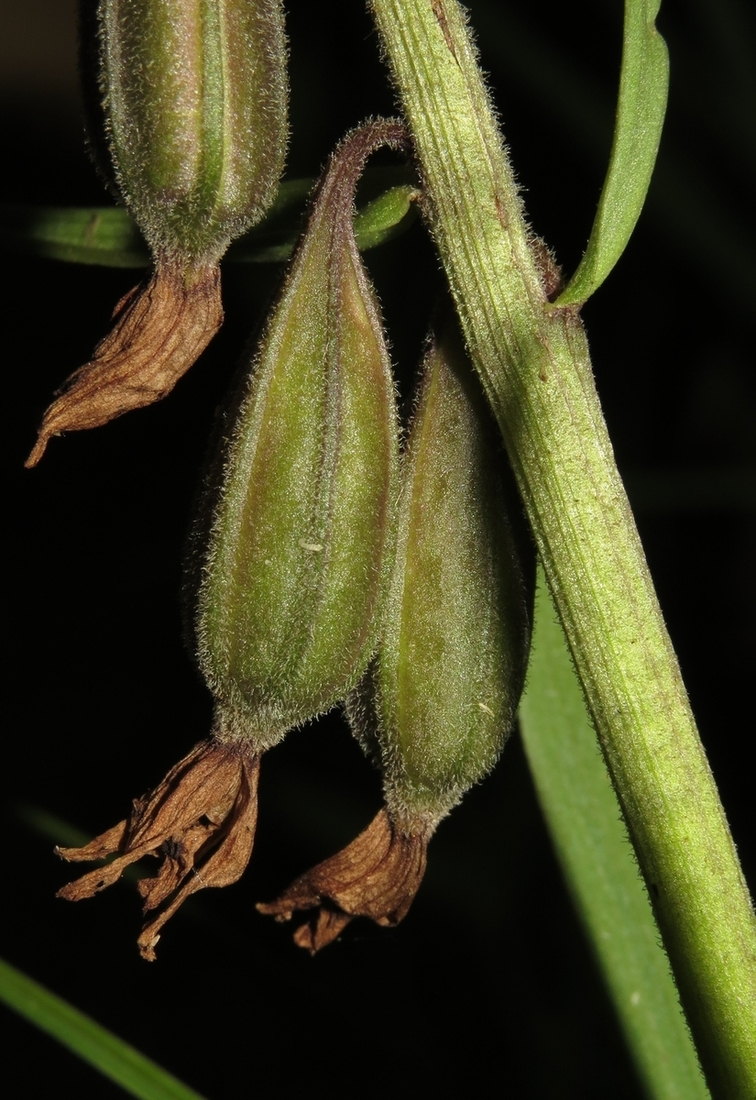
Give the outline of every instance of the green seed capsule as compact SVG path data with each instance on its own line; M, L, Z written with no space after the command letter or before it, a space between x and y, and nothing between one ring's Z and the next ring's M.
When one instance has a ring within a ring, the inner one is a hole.
M200 590L197 626L199 662L217 702L213 737L192 750L151 793L135 802L130 817L81 849L60 849L66 860L83 861L117 856L108 866L89 872L59 892L70 901L88 897L114 882L128 865L150 853L163 857L157 877L139 881L147 921L138 940L143 957L153 959L162 927L189 895L204 887L229 885L239 879L251 855L256 821L260 753L282 738L287 729L332 707L354 686L375 651L381 612L391 568L398 473L398 426L393 382L377 304L355 243L352 221L354 190L366 157L381 144L403 145L406 133L400 123L374 123L350 135L335 154L314 203L309 225L268 326L222 462L220 484Z
M497 432L454 325L448 325L426 358L418 404L405 457L398 523L398 540L379 656L349 704L350 718L360 740L383 771L385 805L367 828L343 850L300 877L275 901L257 908L284 921L297 910L311 910L310 920L295 931L295 942L313 952L333 941L354 916L368 917L383 926L396 924L406 915L425 871L427 845L435 827L462 795L494 766L512 727L525 675L530 627L526 580L507 514L510 506L502 475L505 459Z
M526 670L531 625L521 557L508 518L509 504L503 481L505 459L495 426L455 328L450 326L428 354L406 460L396 560L379 660L374 674L376 734L380 748L387 810L394 821L437 821L495 764L513 725Z
M376 122L352 134L337 151L314 204L309 227L262 342L258 361L230 444L199 603L198 635L200 664L218 704L222 738L253 740L261 748L276 741L288 728L332 707L356 684L377 644L378 613L386 585L398 467L398 432L393 381L378 309L354 240L352 218L354 188L366 156L378 145L404 140L400 124Z
M99 0L99 78L106 145L117 190L136 220L153 252L154 273L117 304L112 331L98 345L91 360L69 377L63 392L48 408L27 466L38 463L51 437L65 431L94 427L165 397L202 352L223 322L218 263L231 240L259 220L274 198L283 168L287 134L286 48L281 0Z
M179 255L206 263L219 259L232 239L258 220L273 200L284 165L287 96L283 15L281 0L100 0L101 78L107 136L116 181L125 202L156 255Z

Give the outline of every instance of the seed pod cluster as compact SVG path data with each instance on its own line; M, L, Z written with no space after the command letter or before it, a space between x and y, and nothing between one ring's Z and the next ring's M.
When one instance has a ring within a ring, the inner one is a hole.
M96 348L92 359L69 378L64 391L48 409L27 466L37 464L53 434L95 426L164 397L202 352L223 322L218 263L231 239L258 221L274 198L283 167L287 134L286 52L282 0L99 0L99 76L106 143L117 190L136 220L153 253L154 273L117 304L112 331Z
M377 120L348 135L333 156L312 203L309 221L243 387L230 406L221 452L208 484L194 626L199 666L216 701L213 731L115 826L82 848L58 850L71 862L115 857L59 891L68 900L86 898L115 882L127 866L149 854L161 856L158 873L139 882L146 920L138 941L143 957L153 959L163 926L191 893L238 880L251 856L256 825L260 756L294 727L346 700L354 730L383 773L384 806L353 844L304 875L263 911L286 921L297 909L311 912L294 939L313 952L333 940L355 915L393 926L405 916L423 877L429 837L458 799L494 765L511 727L523 683L530 627L526 580L509 520L500 441L453 324L446 325L428 350L401 476L395 391L379 309L353 237L354 192L367 157L382 144L404 149L408 140L402 123ZM29 465L38 461L53 433L94 426L168 393L222 323L218 261L232 238L258 219L272 199L282 170L286 128L285 49L281 0L99 0L100 88L113 181L152 249L155 272L117 306L114 328L46 414Z
M138 941L144 957L152 960L162 927L187 896L205 886L223 886L239 878L251 854L257 813L256 795L260 754L283 737L287 729L332 707L356 685L374 652L392 556L399 459L398 424L393 381L378 308L355 242L352 223L354 190L366 157L380 144L403 145L406 133L399 123L374 123L349 136L335 154L314 202L309 224L263 338L223 454L220 483L203 570L196 627L200 666L217 701L213 736L183 759L152 793L136 801L130 817L82 849L61 849L65 859L80 861L116 854L116 860L65 887L60 894L73 901L89 896L116 880L126 866L149 852L163 856L158 876L139 883L148 920Z
M528 593L532 588L521 562L521 548L507 517L512 506L503 479L505 459L497 432L455 326L449 324L428 351L403 470L396 554L378 658L348 706L354 730L383 773L385 806L369 826L350 846L301 877L276 901L258 908L280 919L289 919L296 909L312 910L310 921L295 932L295 941L314 952L332 941L353 916L368 916L381 925L395 924L406 914L424 873L427 843L436 826L469 787L481 779L497 761L513 724L525 673L531 620Z

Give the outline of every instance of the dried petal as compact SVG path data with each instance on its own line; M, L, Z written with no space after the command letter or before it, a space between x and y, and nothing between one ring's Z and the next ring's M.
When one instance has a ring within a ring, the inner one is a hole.
M404 831L390 820L385 810L381 810L366 829L344 849L300 877L274 902L257 905L258 911L282 921L290 920L296 910L315 910L307 923L299 927L294 934L294 942L314 953L334 940L354 917L369 917L381 926L395 926L406 916L424 875L426 864L426 852L431 830L419 826L417 831Z
M43 455L50 438L65 431L91 428L102 425L131 410L149 405L167 395L200 355L222 324L223 316L220 289L220 271L217 265L206 266L190 278L176 265L167 262L157 266L151 278L128 293L116 306L114 328L97 346L92 360L75 371L69 378L61 394L47 409L40 428L37 442L26 463L29 468L35 466Z
M242 783L231 813L211 842L207 841L198 854L198 860L210 849L209 853L199 869L192 865L193 876L187 879L168 905L145 925L137 941L143 958L154 962L155 950L163 926L190 895L205 887L221 887L233 884L241 877L249 861L253 847L257 815L257 782L259 774L259 757L255 757L253 766L245 769ZM156 902L149 895L143 909L150 910Z
M61 889L57 895L71 901L91 896L115 882L127 866L150 854L163 856L157 876L139 881L145 914L167 902L166 907L147 923L138 941L142 955L152 961L160 929L189 895L207 886L224 886L239 880L251 855L256 823L259 756L241 744L225 745L213 740L199 744L173 768L154 791L134 803L130 817L80 849L58 848L58 854L70 861L84 861L117 855L111 863L88 873Z

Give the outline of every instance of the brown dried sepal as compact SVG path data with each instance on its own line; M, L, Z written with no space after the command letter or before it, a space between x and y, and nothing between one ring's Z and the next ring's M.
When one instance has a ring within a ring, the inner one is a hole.
M76 901L91 896L115 882L127 866L150 854L163 857L157 876L143 879L138 884L145 914L162 907L144 926L137 941L143 958L153 961L161 928L188 896L205 887L221 887L236 882L246 867L252 851L256 824L259 756L239 744L227 745L208 740L199 744L173 768L154 791L133 803L131 816L81 848L56 848L57 853L68 861L88 861L117 855L113 862L89 872L61 889L57 896Z
M223 322L219 268L216 263L188 273L181 264L165 261L157 265L151 277L131 290L115 307L113 329L96 347L92 360L75 371L45 413L35 446L26 462L28 468L39 462L51 437L66 431L97 427L131 410L149 405L165 397L197 359Z
M403 832L392 823L385 810L381 810L366 829L348 846L294 881L280 897L271 903L257 904L258 911L282 921L290 920L295 911L314 909L310 919L295 931L293 938L297 944L314 954L337 938L354 917L368 917L381 926L395 926L405 917L423 878L430 831Z

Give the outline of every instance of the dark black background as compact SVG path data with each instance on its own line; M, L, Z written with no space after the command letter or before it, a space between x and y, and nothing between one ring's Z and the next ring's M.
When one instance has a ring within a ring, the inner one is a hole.
M54 441L37 471L21 468L52 390L89 354L135 274L5 255L2 303L4 428L0 436L5 517L4 854L1 954L215 1100L268 1093L377 1097L421 1094L629 1100L641 1093L553 856L516 735L495 774L469 795L432 842L427 880L406 922L393 932L358 926L314 961L291 945L287 931L255 914L254 901L270 898L296 874L350 839L380 803L378 783L338 716L294 733L264 760L259 836L250 868L240 885L199 896L167 927L155 965L139 960L134 942L140 923L136 891L123 885L76 907L53 898L69 874L28 819L31 806L95 834L111 824L209 729L210 700L181 644L182 547L212 419L250 332L259 323L280 272L271 267L226 266L226 327L168 400L97 430ZM700 726L750 881L756 876L751 764L756 443L753 338L756 244L752 212L756 170L754 14L746 0L666 0L659 22L673 54L670 110L657 172L640 225L617 269L584 310L605 414ZM621 3L475 0L469 6L532 223L571 271L586 242L608 152L620 46ZM4 154L1 200L85 204L106 201L83 148L76 96L72 0L2 0L0 144ZM290 175L314 175L341 134L367 115L392 112L392 99L369 18L360 3L289 1L293 91ZM418 224L405 236L369 255L401 373L411 374L442 276ZM20 1081L13 1096L44 1096L57 1084L79 1098L121 1096L121 1091L3 1008L0 1020L5 1078Z

